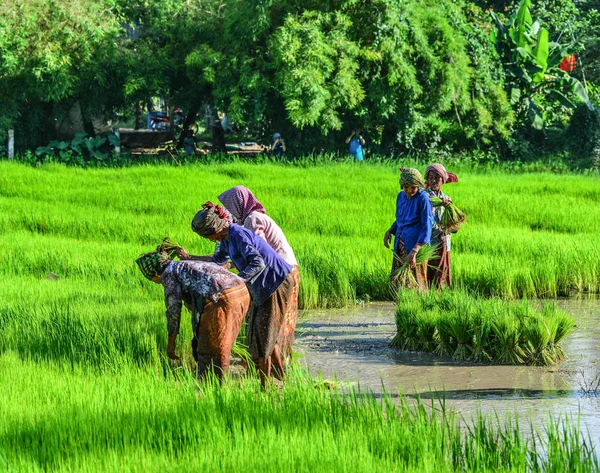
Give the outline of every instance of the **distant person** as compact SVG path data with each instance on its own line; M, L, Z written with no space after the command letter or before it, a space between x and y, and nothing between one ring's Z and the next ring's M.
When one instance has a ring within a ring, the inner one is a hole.
M361 162L364 158L363 146L365 145L365 140L361 135L359 129L354 129L351 134L344 143L349 144L349 153L354 159Z
M285 141L282 137L280 133L276 132L273 136L272 145L271 147L272 151L272 155L276 157L283 157L286 151L286 146Z
M185 135L185 137L183 141L183 145L186 156L195 155L197 148L197 141L195 136L193 130L187 129Z
M442 164L433 164L427 167L425 174L425 178L427 187L426 192L431 197L436 197L442 199L444 205L432 208L432 213L433 218L432 223L431 245L436 248L433 258L429 260L429 264L427 272L427 277L429 286L442 287L447 286L451 286L452 281L451 276L451 235L443 231L440 227L440 222L446 206L453 200L441 191L442 184L459 181L455 174L448 173Z
M219 379L228 371L231 351L251 302L249 293L244 282L240 277L213 263L197 261L172 261L166 252L157 251L141 255L136 261L143 275L148 279L164 287L168 335L167 356L175 361L179 359L175 353L176 341L180 327L182 304L185 303L192 313L193 339L192 343L193 353L198 365L198 376L203 378L212 366Z
M427 193L423 190L425 186L420 172L416 169L411 168L407 169L402 168L400 179L401 192L397 196L395 221L386 232L384 238L384 244L388 249L392 236L394 236L394 255L392 269L392 275L408 261L408 268L412 271L418 288L423 291L428 289L427 275L427 261L417 265L416 256L422 246L430 244L432 228L432 207ZM390 277L391 287L397 290L397 286Z
M227 153L226 146L225 132L219 119L215 119L212 129L212 153Z

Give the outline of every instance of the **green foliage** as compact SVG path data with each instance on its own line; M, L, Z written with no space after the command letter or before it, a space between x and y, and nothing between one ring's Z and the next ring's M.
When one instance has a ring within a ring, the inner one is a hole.
M5 141L4 129L16 128L17 148L32 148L38 144L50 141L56 132L55 125L62 120L75 103L79 101L84 121L106 112L112 113L111 105L119 94L114 85L122 74L114 46L120 31L119 20L112 10L112 0L85 1L81 0L52 1L36 0L1 0L0 5L0 98L0 139Z
M110 148L119 145L119 139L112 133L107 133L106 136L99 135L94 137L90 137L84 132L79 132L71 142L54 140L46 146L40 147L36 150L35 154L39 162L58 162L67 164L84 165L89 161L94 161L101 162L107 160L110 154Z
M534 21L530 12L531 0L521 0L519 8L505 25L496 14L492 13L497 29L496 45L503 59L507 74L507 86L510 93L511 101L516 107L519 114L528 116L532 127L537 130L543 130L545 122L556 122L555 113L552 103L557 101L562 107L573 108L572 98L576 97L592 109L593 108L586 90L579 80L558 68L561 61L581 48L580 44L551 42L548 30L538 21Z

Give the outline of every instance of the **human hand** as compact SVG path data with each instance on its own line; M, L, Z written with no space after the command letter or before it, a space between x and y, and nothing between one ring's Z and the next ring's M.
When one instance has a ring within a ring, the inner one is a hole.
M417 251L416 251L413 249L409 254L407 258L408 260L408 266L410 269L414 269L416 266L416 261Z
M442 204L444 207L450 205L448 204L452 203L451 199L447 197L442 197Z
M389 230L385 233L383 241L386 248L389 248L390 246L391 238L392 236L390 231Z
M178 256L181 260L185 260L190 259L190 255L185 249L181 248L177 250L177 254Z

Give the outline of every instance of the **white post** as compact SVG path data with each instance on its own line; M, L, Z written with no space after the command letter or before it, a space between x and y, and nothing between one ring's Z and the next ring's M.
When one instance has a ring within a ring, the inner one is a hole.
M118 127L114 127L116 128L113 128L113 131L118 140L119 144L115 146L115 153L118 155L120 155L121 150L120 139L120 130Z
M10 159L14 159L14 130L10 129L12 130L8 130L8 158Z

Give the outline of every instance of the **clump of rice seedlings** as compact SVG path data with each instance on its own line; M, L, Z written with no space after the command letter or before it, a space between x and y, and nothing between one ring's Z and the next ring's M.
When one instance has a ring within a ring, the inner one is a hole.
M408 260L404 261L403 262L402 266L393 272L391 276L391 281L395 287L409 289L418 287L418 283L412 269L410 269ZM432 258L435 252L436 248L430 245L422 245L416 256L416 264L419 265L425 263ZM402 261L395 253L393 257L397 260Z
M440 226L443 231L450 233L456 233L460 227L466 220L466 214L453 203L451 202L446 205L440 219ZM443 200L436 197L430 197L431 206L436 207L443 205Z
M523 332L525 341L524 354L527 359L527 364L545 366L553 364L553 350L550 342L554 338L549 327L551 324L552 319L543 320L539 317L531 317L525 322Z
M525 356L521 344L521 338L523 326L522 320L515 316L515 314L505 310L502 306L496 306L496 309L501 309L494 313L494 317L491 323L492 327L491 350L493 354L493 361L502 364L508 364L517 365L524 364L525 360Z
M433 352L434 353L440 356L452 356L456 350L457 347L454 339L452 335L452 322L449 316L439 316L437 323L437 342Z
M472 316L467 312L463 312L461 313L455 313L450 320L449 327L449 332L452 338L456 343L456 348L451 356L457 360L470 360L473 348L472 325Z
M500 300L490 300L461 291L447 289L422 295L412 291L403 291L398 300L396 315L398 334L391 346L412 350L420 350L467 361L522 365L551 365L566 359L560 343L573 326L573 318L553 305L547 305L539 312L528 300L517 303Z
M157 248L157 251L162 251L168 254L170 259L174 259L178 254L178 253L182 248L181 246L172 241L169 237L165 237L162 242Z
M473 344L471 360L477 362L492 362L492 357L488 354L487 350L490 344L491 326L490 320L480 314L476 314L473 318L473 326L472 330L473 334Z

